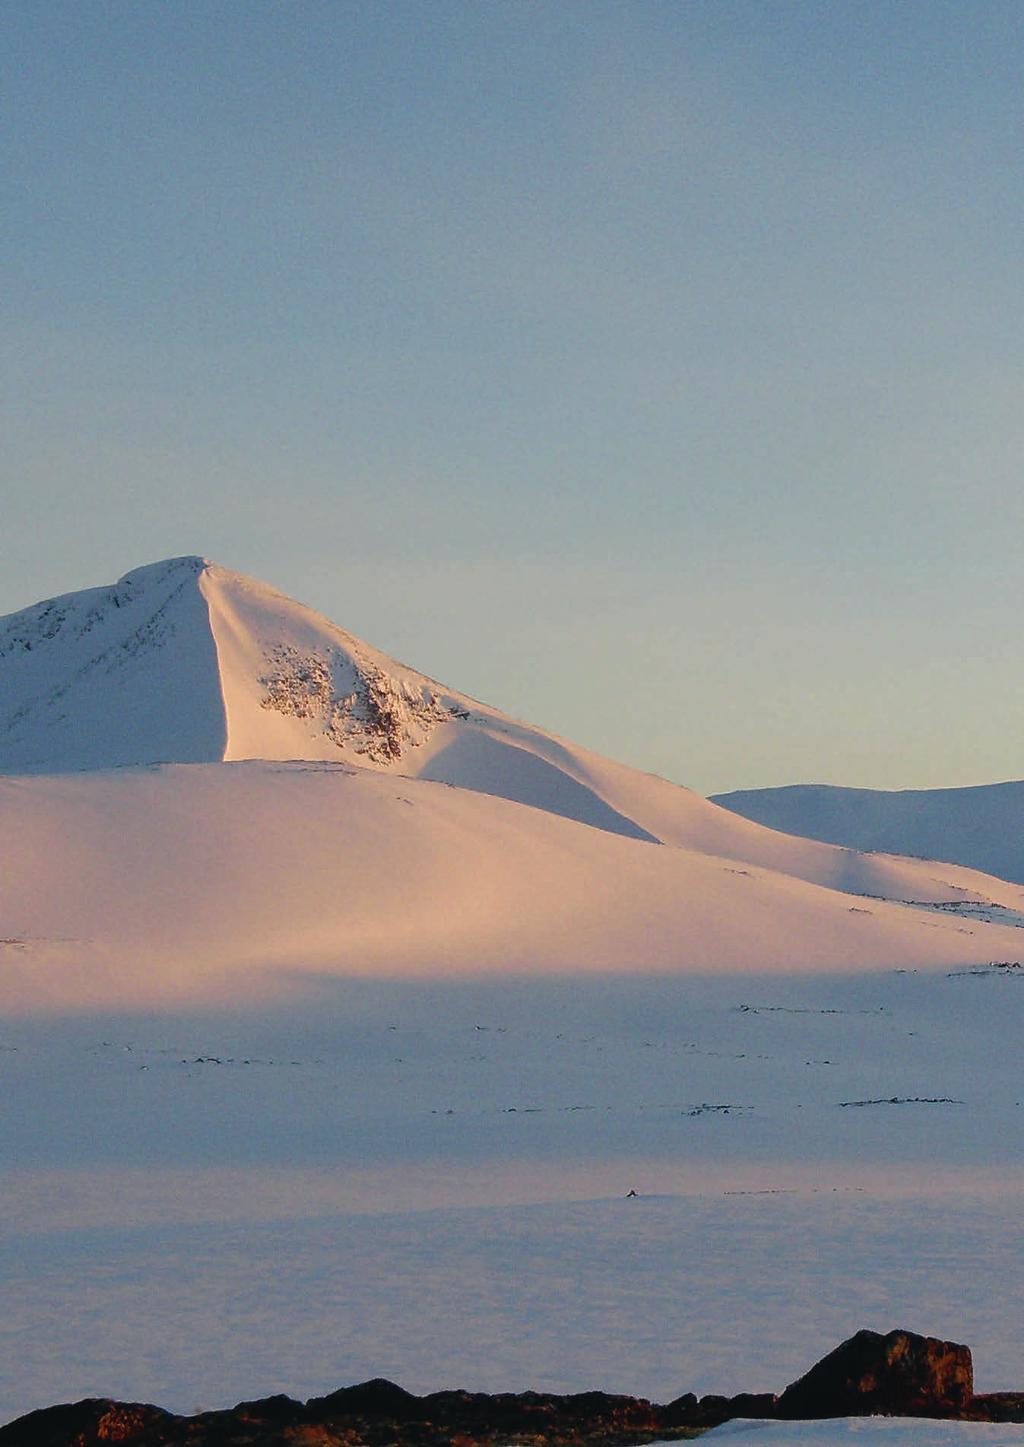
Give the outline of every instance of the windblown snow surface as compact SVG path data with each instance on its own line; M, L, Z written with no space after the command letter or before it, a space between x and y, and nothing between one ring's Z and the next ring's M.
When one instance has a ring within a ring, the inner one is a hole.
M856 1328L900 1326L970 1342L981 1390L1021 1386L1020 1148L1024 890L965 868L855 852L782 835L739 818L679 787L609 762L424 679L269 589L193 558L129 573L117 586L41 604L0 624L3 768L0 784L0 1332L12 1370L0 1386L0 1418L69 1397L111 1395L189 1410L280 1390L304 1396L382 1373L420 1392L442 1387L623 1390L651 1395L780 1388Z
M968 787L924 790L883 791L820 785L798 785L715 795L713 801L741 816L779 830L859 850L877 850L922 857L948 859L1013 881L1024 882L1024 782L1017 781Z
M731 1447L869 1447L876 1442L888 1447L952 1447L1019 1447L1024 1438L1020 1425L923 1421L919 1419L882 1418L853 1418L821 1422L785 1423L750 1421L730 1422L708 1434L706 1440L712 1444L727 1444Z
M240 990L272 999L309 974L446 978L454 976L757 971L762 974L966 964L1017 958L1024 890L953 867L946 881L923 869L919 890L939 897L944 907L925 909L855 896L733 859L637 841L469 790L340 766L247 762L1 779L0 1004L13 1011L234 1000ZM912 866L893 861L900 884ZM885 863L875 863L874 882L885 882Z

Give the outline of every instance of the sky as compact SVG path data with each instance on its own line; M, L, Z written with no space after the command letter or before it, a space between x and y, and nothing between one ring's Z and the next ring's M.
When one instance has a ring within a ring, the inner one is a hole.
M1022 777L1020 637L1024 430L1023 8L1000 0L556 0L157 4L155 0L33 0L5 11L0 61L3 447L0 453L0 613L181 553L200 553L271 583L441 681L602 752L706 791L803 781L882 787L947 786Z

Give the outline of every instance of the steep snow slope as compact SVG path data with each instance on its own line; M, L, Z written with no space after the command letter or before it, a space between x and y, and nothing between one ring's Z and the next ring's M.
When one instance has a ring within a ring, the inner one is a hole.
M856 893L929 902L999 898L999 886L964 869L864 855L776 833L728 812L677 785L607 760L437 684L347 634L321 616L268 587L192 556L138 568L113 585L42 603L0 621L0 771L45 773L162 762L210 762L252 758L348 761L370 769L439 781L520 802L626 837L681 846Z
M800 880L687 850L630 840L483 794L336 765L253 763L177 766L0 780L0 957L0 1002L7 1009L152 1002L280 991L295 972L436 977L498 973L812 971L951 964L1017 957L1022 936L1016 928L882 902L860 901ZM1007 901L1024 910L1024 890L1006 885Z
M1024 781L979 786L928 790L881 791L820 785L804 785L732 792L715 796L713 801L741 816L779 830L859 850L875 850L952 861L1016 882L1024 882Z
M126 575L116 585L58 596L0 620L0 771L11 772L89 769L160 760L188 762L222 758L226 740L225 714L206 602L196 585L196 559L154 565Z

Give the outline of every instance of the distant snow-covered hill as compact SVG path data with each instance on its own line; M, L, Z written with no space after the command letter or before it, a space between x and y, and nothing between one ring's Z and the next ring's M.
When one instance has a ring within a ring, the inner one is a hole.
M820 785L804 785L732 792L713 796L713 801L743 817L774 829L861 851L879 851L955 862L1015 882L1024 882L1024 781L967 787L924 790L884 791Z

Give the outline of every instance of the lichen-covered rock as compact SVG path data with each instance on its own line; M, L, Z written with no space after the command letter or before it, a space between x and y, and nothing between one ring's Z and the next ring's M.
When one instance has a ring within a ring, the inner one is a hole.
M171 1414L150 1405L117 1402L106 1399L84 1399L78 1402L37 1410L0 1429L0 1447L96 1447L109 1443L140 1444L161 1443L179 1420Z
M1024 1393L1007 1391L986 1394L974 1395L967 1414L971 1419L980 1421L1024 1423Z
M776 1411L779 1417L790 1420L875 1414L915 1416L952 1417L963 1415L973 1396L973 1370L970 1350L966 1346L901 1330L883 1334L863 1329L836 1348L781 1394Z
M513 1440L538 1447L622 1447L655 1439L691 1435L686 1423L668 1420L664 1409L645 1400L596 1392L562 1395L529 1392L490 1394L453 1390L417 1397L386 1380L377 1379L302 1403L281 1395L242 1403L233 1408L180 1417L149 1407L93 1399L35 1412L0 1430L0 1447L100 1447L115 1442L131 1447L494 1447Z

